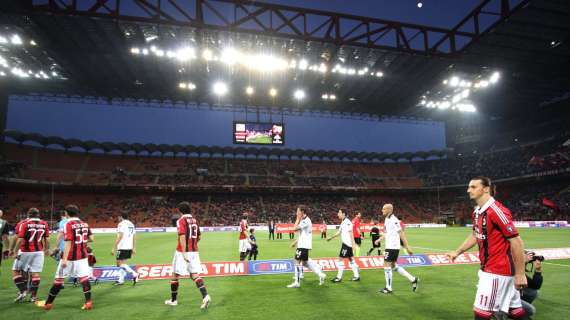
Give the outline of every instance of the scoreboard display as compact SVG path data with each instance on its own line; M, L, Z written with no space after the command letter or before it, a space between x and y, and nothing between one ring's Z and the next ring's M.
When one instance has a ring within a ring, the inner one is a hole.
M233 127L233 138L235 144L244 144L267 145L284 145L284 129L283 124L279 123L238 122L234 122Z

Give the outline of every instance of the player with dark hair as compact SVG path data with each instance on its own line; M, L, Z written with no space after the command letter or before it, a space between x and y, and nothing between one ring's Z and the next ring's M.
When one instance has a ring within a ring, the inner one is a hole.
M319 229L321 235L321 239L326 239L327 237L327 225L325 220L323 219L322 223Z
M378 226L378 220L376 219L372 219L372 225L373 225L371 229L370 234L372 246L367 253L368 256L370 256L372 252L376 249L379 256L382 255L381 242L381 237L383 234Z
M248 214L249 213L245 212L242 215L242 219L239 224L238 230L239 234L239 243L240 261L243 261L248 256L249 252L250 249L251 251L251 246L248 240L248 234L247 236L248 228L248 224L247 220L248 218Z
M201 309L207 309L211 301L210 295L208 295L206 287L203 280L200 276L202 272L200 259L198 249L198 244L201 234L197 220L191 215L191 204L185 201L178 204L177 209L182 215L177 221L178 241L172 264L173 270L173 277L171 281L171 299L165 301L165 305L178 306L177 293L179 285L179 277L189 275L202 295L202 300Z
M360 256L361 245L362 243L361 221L361 214L360 212L356 212L356 214L352 221L353 229L354 243L355 245L353 249L354 249L354 254L356 257Z
M327 239L328 242L340 235L341 237L341 249L339 254L338 265L338 269L337 276L330 281L337 283L341 282L344 270L344 259L347 258L349 259L349 265L352 269L353 275L352 281L360 281L359 270L357 265L353 258L353 249L355 245L353 233L353 228L352 223L343 209L339 209L338 213L338 217L341 221L339 229L333 236Z
M57 248L53 251L57 252L53 255L56 259L58 262L60 260L63 254L65 241L64 240L64 233L65 225L69 217L68 216L66 211L61 209L60 214L60 221L58 224L58 230L56 240Z
M111 255L115 256L116 252L116 265L120 268L119 279L115 284L120 285L124 284L124 280L127 273L131 274L134 286L138 281L139 276L126 262L132 255L136 254L136 230L134 224L128 220L128 213L124 212L118 217L119 221L117 229L117 237L113 248L111 251Z
M29 218L20 225L17 236L16 247L19 247L21 253L18 258L20 261L20 269L19 276L22 277L22 271L31 274L30 290L31 294L31 302L37 301L37 293L40 282L40 276L43 269L45 255L49 252L49 230L47 222L40 219L40 211L36 208L30 208L28 211ZM15 301L20 303L25 298L27 291L27 284L21 280L17 282L14 278L20 292Z
M66 205L65 209L69 217L64 229L64 239L65 243L63 255L58 265L53 285L50 290L45 304L39 302L38 306L42 306L46 310L52 309L53 303L62 287L65 278L68 277L78 278L82 286L85 300L82 310L92 310L91 285L89 280L90 274L87 249L88 243L93 241L93 236L87 223L81 221L78 216L80 212L79 208L75 205Z
M477 244L479 248L479 258L481 262L481 267L478 274L479 278L474 305L474 319L502 319L506 316L515 319L529 319L522 305L519 291L527 286L527 280L525 274L525 268L524 245L513 222L511 212L502 204L494 199L496 187L488 177L480 176L471 179L467 191L471 200L475 201L477 205L473 213L473 231L458 249L447 254L452 261L461 254Z
M318 264L309 258L309 253L312 248L312 223L308 215L307 208L304 206L298 206L296 213L296 220L293 228L295 231L299 231L299 238L292 242L291 247L297 246L295 253L295 267L294 271L295 275L293 283L287 286L289 288L299 288L301 285L301 280L303 277L303 268L305 266L312 270L319 278L319 285L325 284L324 283L326 275Z

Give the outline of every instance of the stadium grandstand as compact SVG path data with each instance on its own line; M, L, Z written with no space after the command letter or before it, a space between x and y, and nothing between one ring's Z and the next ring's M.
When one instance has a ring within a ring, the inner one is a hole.
M308 207L313 225L323 223L336 232L339 208L349 213L350 218L360 211L363 223L381 219L384 204L393 204L399 220L419 228L410 232L411 243L421 255L458 246L472 227L474 205L466 191L472 177L489 176L498 187L497 199L513 212L513 220L528 226L537 222L567 229L570 208L570 2L558 0L357 1L353 8L346 1L146 0L4 0L0 2L0 209L10 225L25 218L29 208L38 208L43 219L56 231L62 210L71 203L80 207L80 218L94 230L115 231L118 216L124 213L137 228L168 230L177 226L179 203L188 201L203 230L218 232L229 245L223 247L209 234L201 242L210 252L230 248L237 253L237 227L246 212L249 225L267 232L268 222L294 226L298 204ZM247 295L219 288L231 285L226 280L208 279L213 298L212 317L259 319L266 312L276 319L289 319L285 313L308 317L351 317L344 308L319 311L304 306L297 314L281 307L269 311L270 297L262 297L263 283L250 286L259 300L258 314L233 317L240 303L223 302L221 295ZM449 300L465 294L467 298L436 312L427 305L446 304L443 300L417 301L418 312L395 313L397 319L427 319L424 314L435 314L437 319L471 318L472 291L444 294ZM567 278L540 300L536 319L556 319L570 311L563 298L567 293L569 256L563 256L557 276ZM531 249L570 247L566 234L534 234L528 230ZM423 226L443 228L462 235L450 243L442 237L440 249L421 233ZM159 255L174 248L172 236L155 249L158 255L140 255L136 264L170 263ZM292 259L293 253L260 242L261 259ZM0 306L7 314L37 316L32 311L1 301ZM96 300L107 293L101 286L94 288L95 311L105 320L109 316ZM238 261L230 253L203 257L203 261ZM166 318L181 317L183 313L165 315L158 307L145 306L144 311ZM2 287L12 286L7 263L1 265ZM0 287L0 300L12 300L12 291ZM356 303L347 291L332 298ZM373 317L377 310L365 307L358 316ZM108 253L113 239L101 237L110 247L94 250ZM134 294L114 295L114 299L135 299ZM150 244L155 239L145 233L140 242ZM314 257L335 256L337 252L322 254L313 249ZM71 309L62 311L61 317L74 317ZM49 288L44 284L39 295L47 296ZM128 310L127 320L141 315ZM363 281L374 272L363 271ZM271 292L281 297L293 292ZM464 277L475 277L470 268ZM107 256L103 264L115 264ZM407 303L393 302L402 309Z

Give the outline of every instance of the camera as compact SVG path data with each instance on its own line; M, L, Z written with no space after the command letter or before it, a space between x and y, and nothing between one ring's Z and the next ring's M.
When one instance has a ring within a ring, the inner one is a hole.
M528 252L526 253L532 256L532 257L529 263L536 261L540 261L541 262L545 260L544 256L540 255L536 255L535 252Z

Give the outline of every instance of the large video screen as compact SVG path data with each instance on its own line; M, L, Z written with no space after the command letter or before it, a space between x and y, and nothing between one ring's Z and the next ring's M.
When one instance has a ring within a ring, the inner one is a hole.
M249 144L272 145L284 145L284 129L283 124L277 123L262 123L240 122L234 122L234 143L239 144Z

